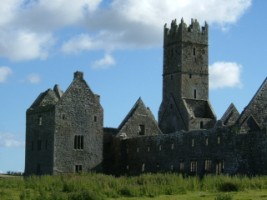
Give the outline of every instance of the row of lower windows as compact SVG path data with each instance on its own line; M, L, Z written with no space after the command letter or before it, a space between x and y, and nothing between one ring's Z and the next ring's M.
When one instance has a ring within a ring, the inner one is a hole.
M195 147L196 144L195 141L194 137L191 141L191 146L194 147ZM217 144L221 144L221 138L219 135L217 138ZM207 146L209 145L209 141L207 137L205 140L205 145ZM171 144L171 150L174 150L175 146L174 144ZM138 146L136 149L137 154L138 153L140 152L140 148ZM159 151L163 150L162 149L162 145L159 145L158 148ZM147 152L150 152L151 149L149 145L147 148ZM127 148L127 154L129 150Z
M216 174L219 174L223 172L224 166L224 162L222 161L216 161L215 164L215 170ZM213 167L212 162L212 160L205 160L204 163L204 168L205 172L212 172ZM192 161L190 161L190 170L188 170L192 173L196 173L198 169L198 162L194 160ZM180 172L184 172L186 171L185 166L185 162L181 161L183 162L180 162L178 168ZM141 171L144 172L145 172L146 168L146 166L144 162L141 166ZM158 163L156 163L156 168L160 170L160 164ZM172 172L174 169L174 165L170 165L170 168L169 168ZM130 166L128 164L126 167L126 170L130 170Z

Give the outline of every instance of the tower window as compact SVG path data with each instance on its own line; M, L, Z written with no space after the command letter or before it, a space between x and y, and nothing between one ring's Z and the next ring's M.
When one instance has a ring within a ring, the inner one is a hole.
M195 88L194 90L194 98L195 100L197 96L197 92Z
M209 142L208 138L208 136L205 140L205 144L207 147Z
M192 78L192 74L190 72L189 76L190 80Z
M79 150L85 149L84 148L84 136L80 135L75 135L74 138L74 149Z
M196 48L193 48L193 54L195 57L196 53Z
M210 160L205 160L205 167L204 167L206 172L211 172L212 168L212 161Z
M94 122L97 122L97 116L94 116Z

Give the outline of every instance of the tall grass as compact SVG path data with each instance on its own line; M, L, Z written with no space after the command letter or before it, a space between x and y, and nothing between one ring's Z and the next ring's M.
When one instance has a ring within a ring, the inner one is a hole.
M216 199L232 199L227 193L229 192L256 189L267 189L267 177L265 176L251 178L244 176L218 176L210 175L203 178L193 177L184 177L178 174L144 174L139 176L131 177L122 176L117 178L112 176L100 174L90 173L88 174L72 174L56 176L43 176L39 177L35 176L23 178L0 178L0 192L1 200L13 199L22 200L95 200L101 200L109 198L132 197L155 197L161 195L170 195L185 194L198 191L216 192L225 193L225 195L217 196ZM10 193L14 194L11 199Z

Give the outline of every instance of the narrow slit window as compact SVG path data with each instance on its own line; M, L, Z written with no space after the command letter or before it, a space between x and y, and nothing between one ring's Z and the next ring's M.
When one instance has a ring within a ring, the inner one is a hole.
M198 98L197 97L197 92L195 88L194 90L194 99Z
M43 120L41 115L39 116L38 117L38 125L41 126L42 126Z

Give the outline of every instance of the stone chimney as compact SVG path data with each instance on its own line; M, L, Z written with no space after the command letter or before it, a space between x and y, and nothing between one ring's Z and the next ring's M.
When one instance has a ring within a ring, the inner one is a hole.
M83 72L77 71L74 73L74 80L77 79L83 79Z

